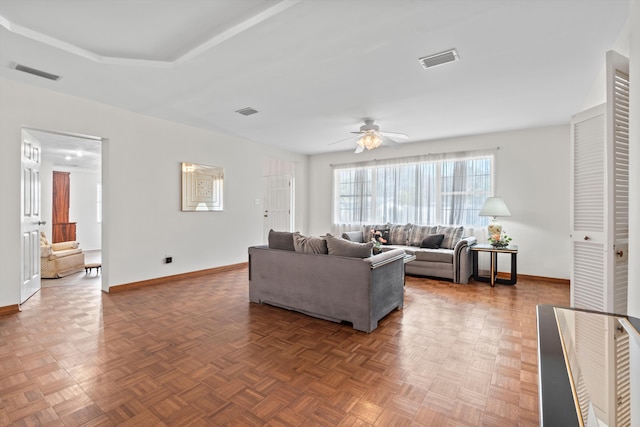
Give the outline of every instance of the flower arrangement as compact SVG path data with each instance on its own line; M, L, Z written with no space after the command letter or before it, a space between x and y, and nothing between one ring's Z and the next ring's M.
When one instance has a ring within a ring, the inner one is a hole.
M387 243L387 240L382 237L382 232L378 230L371 230L372 237L371 239L374 243L374 248L376 249L380 249L381 245Z
M488 242L493 246L497 248L502 248L508 246L512 240L513 239L504 233L495 233L497 234L493 234L488 238Z

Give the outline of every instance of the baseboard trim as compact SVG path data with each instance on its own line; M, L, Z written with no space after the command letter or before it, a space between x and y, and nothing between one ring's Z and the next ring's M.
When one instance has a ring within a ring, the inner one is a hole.
M20 306L19 304L15 304L13 305L0 307L0 316L18 313L20 312Z
M244 268L248 266L247 262L240 263L208 269L161 277L142 281L129 283L110 287L109 289L109 293L115 293L127 291L135 289L167 283L173 281L198 277Z
M540 276L530 275L526 275L518 274L518 278L533 280L538 280L542 281L555 283L569 286L570 284L570 280L568 279L557 278L551 277Z

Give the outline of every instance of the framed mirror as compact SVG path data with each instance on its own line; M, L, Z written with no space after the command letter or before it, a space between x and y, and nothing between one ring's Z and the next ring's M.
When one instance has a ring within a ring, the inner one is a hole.
M223 211L224 170L222 167L183 162L181 163L182 179L182 198L181 211Z

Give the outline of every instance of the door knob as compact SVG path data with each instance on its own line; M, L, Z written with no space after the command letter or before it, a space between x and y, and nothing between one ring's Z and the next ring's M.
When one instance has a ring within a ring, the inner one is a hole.
M45 225L46 223L46 221L39 221L35 224L40 225Z
M589 236L584 236L584 240L586 241L591 239L590 238Z
M616 252L617 256L622 257L624 256L624 252L621 250L620 250Z

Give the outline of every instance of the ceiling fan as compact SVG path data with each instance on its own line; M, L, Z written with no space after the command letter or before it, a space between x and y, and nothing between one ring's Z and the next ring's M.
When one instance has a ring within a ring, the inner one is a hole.
M365 149L369 150L377 148L382 144L392 146L397 144L396 139L408 140L408 135L403 133L389 132L383 132L379 130L379 126L375 124L373 119L364 119L365 124L361 126L359 131L350 132L356 135L328 144L331 145L341 142L353 139L357 139L356 141L357 147L355 151L356 154L364 151Z

